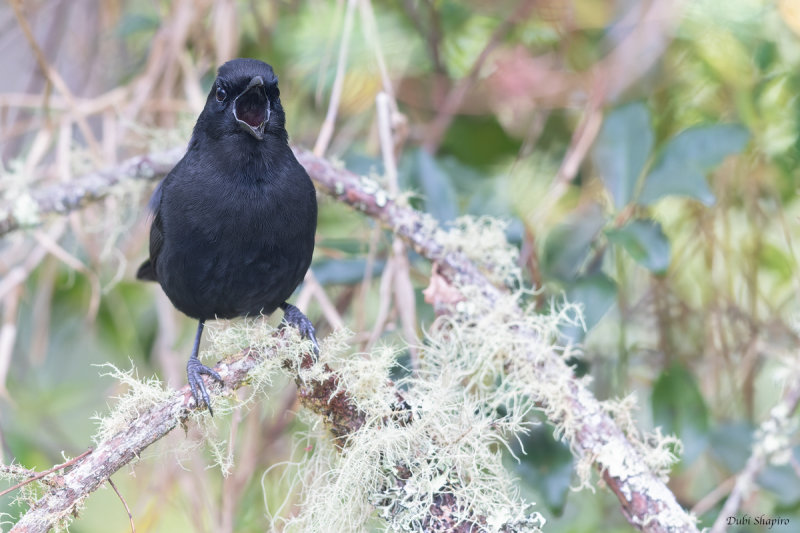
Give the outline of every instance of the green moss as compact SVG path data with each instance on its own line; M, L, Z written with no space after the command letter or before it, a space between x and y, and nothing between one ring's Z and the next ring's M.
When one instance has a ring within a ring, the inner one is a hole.
M98 429L93 438L94 443L98 444L110 438L119 432L129 427L139 416L142 411L166 401L178 394L175 390L167 389L157 377L153 376L149 378L140 379L137 370L132 366L130 370L121 370L109 362L99 366L109 370L100 374L111 377L127 387L126 392L115 398L116 402L113 409L106 416L94 415L98 425Z

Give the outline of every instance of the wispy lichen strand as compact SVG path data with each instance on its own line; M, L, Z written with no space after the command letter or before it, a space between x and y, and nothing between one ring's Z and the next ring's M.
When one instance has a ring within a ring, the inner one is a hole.
M502 452L508 440L528 430L535 399L530 392L530 384L520 379L516 361L523 364L522 352L555 350L559 324L571 313L543 314L525 313L523 323L515 323L510 311L518 306L525 293L509 294L507 302L489 302L484 299L469 299L471 306L460 306L461 311L438 319L426 332L425 341L419 348L420 370L393 385L388 376L397 349L385 346L368 355L326 355L325 361L343 377L340 383L359 410L365 412L365 423L347 438L347 444L340 454L330 453L326 445L315 451L305 468L318 473L312 477L301 472L303 501L300 514L286 523L286 531L361 531L375 512L386 520L386 530L407 531L436 529L432 509L450 506L452 523L483 531L539 531L546 520L521 498L514 480L502 465ZM460 248L471 241L470 251L480 254L480 263L492 268L504 281L517 276L514 251L504 240L501 223L487 219L461 219L449 232L441 234L446 247ZM492 251L474 246L476 235L491 243ZM404 403L398 405L396 395L400 389ZM534 339L520 337L535 330Z
M502 326L517 333L503 374L529 385L528 395L538 398L545 413L559 435L564 437L586 470L580 478L589 479L591 463L619 499L623 512L631 523L639 527L646 522L648 531L697 531L693 520L678 504L663 482L649 471L640 451L617 426L606 408L595 399L583 380L575 379L564 360L569 351L553 345L554 352L539 351L540 334L528 322L524 296L507 297L487 280L490 273L474 264L461 253L446 249L437 239L440 231L429 217L401 205L381 191L371 194L361 189L359 177L301 149L295 149L298 158L315 181L318 189L360 210L389 227L419 253L435 263L444 285L457 286L462 296L452 307L456 308L452 316L465 325L487 307L507 319ZM187 393L182 397L176 397L148 410L113 443L104 442L103 453L91 456L65 477L82 482L72 497L66 498L63 490L50 490L16 526L36 525L31 531L43 531L53 523L53 513L71 512L78 498L94 490L108 476L96 475L99 467L104 472L113 472L137 457L137 453L175 427L176 411L185 412ZM103 191L123 177L156 179L162 169L146 175L140 167L152 162L147 157L131 159L116 169L82 178L80 189L49 189L36 196L41 213L65 212L102 197L90 185L97 183ZM374 423L359 410L344 405L342 392L331 397L331 390L318 386L312 399L322 404L338 403L335 410L328 404L329 416L338 410L340 415L325 418L336 438L328 447L338 451L348 435ZM245 350L220 362L216 367L234 389L248 380L248 374L258 363L259 355L273 356L284 348L266 354ZM455 515L465 516L464 506L453 499L452 492L437 493L434 520L442 521ZM507 522L500 528L506 531L539 527L539 516L532 513L527 519ZM306 371L301 363L293 366L305 379L315 372L321 383L336 385L337 381L320 370ZM13 218L0 220L0 234L15 229L19 225ZM508 437L509 430L497 431L499 443ZM618 471L614 464L628 465L629 471ZM491 515L484 522L494 526L496 515ZM168 154L174 164L180 154L176 152ZM323 464L321 472L332 471ZM554 317L564 318L559 311Z

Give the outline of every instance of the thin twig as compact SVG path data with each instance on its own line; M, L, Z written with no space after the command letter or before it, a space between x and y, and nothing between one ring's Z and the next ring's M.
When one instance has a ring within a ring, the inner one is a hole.
M393 111L396 111L395 95L382 50L381 41L378 37L378 31L377 24L372 6L371 0L359 0L359 4L363 30L367 41L374 52L376 61L381 77L383 90L391 98L393 105Z
M568 190L569 186L576 176L582 163L598 134L602 124L603 114L600 107L603 100L603 87L596 87L582 115L578 125L573 134L570 145L563 159L559 170L546 194L537 207L536 213L529 222L530 227L539 227L542 221L546 220L555 206Z
M33 270L37 268L47 255L47 250L42 246L37 244L27 255L21 263L12 267L6 275L0 282L0 301L2 301L9 292L25 281ZM57 240L65 230L66 225L65 221L61 220L50 228L47 234L49 238Z
M132 533L135 533L135 526L131 511L126 501L114 483L110 476L107 481L121 501L127 513L130 523Z
M608 101L613 101L649 71L665 51L672 38L675 28L681 20L685 0L653 0L638 3L620 19L608 33L617 33L630 29L629 33L623 38L615 48L592 68L593 83L599 80L605 87L605 96Z
M371 349L379 339L384 330L386 322L389 316L391 307L391 298L393 271L396 264L391 261L387 261L383 270L380 281L378 294L379 298L378 310L376 316L366 347L367 350Z
M101 294L101 286L99 278L95 272L94 272L81 261L73 255L68 252L46 233L42 231L36 230L33 234L38 243L48 252L74 270L83 273L89 282L91 290L91 296L87 313L87 321L91 323L95 318L99 309Z
M437 74L444 75L446 70L442 61L439 49L441 37L441 31L438 19L438 15L433 4L430 0L424 2L428 8L430 15L430 27L427 29L421 16L416 7L417 2L413 0L404 0L404 4L406 12L421 36L425 38L431 60L434 70Z
M11 364L12 355L18 329L17 322L17 311L22 293L22 288L18 285L15 290L9 293L2 301L2 325L0 325L0 396L8 401L11 399L6 385L6 381Z
M78 456L66 462L39 473L30 478L19 483L0 492L0 497L1 497L21 487L38 480L54 472L73 465L93 452L93 448L90 448Z
M333 329L339 329L345 327L344 321L341 315L333 304L325 291L324 287L319 283L310 269L304 281L310 288L312 294L319 304L325 318Z
M800 479L800 462L793 454L790 458L789 462L793 469L797 478Z
M317 106L322 106L323 91L327 80L326 72L328 70L334 48L334 41L339 34L339 30L343 13L344 4L341 2L336 2L336 15L332 18L337 22L334 24L327 24L328 32L322 56L318 61L317 74L317 81L314 93L314 101ZM310 9L316 9L320 10L328 8L325 4L309 4Z
M490 55L500 43L502 39L514 25L527 18L535 4L535 0L523 0L518 6L495 30L481 53L473 64L468 74L457 83L448 94L441 106L439 112L430 126L422 146L430 153L436 153L446 131L470 90L477 80L483 66Z
M167 98L173 88L172 85L180 68L177 62L183 50L194 20L205 14L197 6L206 7L201 3L184 0L180 0L171 4L171 11L169 19L164 21L153 39L149 56L143 73L131 86L130 94L131 98L123 114L128 120L121 123L119 135L123 135L128 127L135 122L135 118L150 100L156 98ZM159 88L159 82L162 89L162 95L156 94Z
M33 51L40 68L42 72L53 86L60 92L68 103L71 110L76 111L77 107L75 99L65 82L58 73L50 66L45 57L43 52L36 41L31 28L22 10L22 5L20 0L11 0L11 5L20 27ZM78 125L91 150L91 154L96 163L100 163L100 155L102 151L86 119L81 114L76 112L75 115Z
M401 239L394 237L392 245L392 253L386 271L392 276L387 280L391 285L403 332L411 357L412 368L416 370L418 366L416 346L418 342L417 333L416 305L412 283L410 277L410 266L405 246ZM397 165L395 154L395 143L392 125L392 116L395 105L390 94L382 92L376 96L376 101L379 135L385 175L390 195L395 197L399 194ZM372 342L377 341L377 336L373 334Z
M582 381L576 379L560 354L552 353L531 362L539 381L565 383L550 421L558 425L565 416L572 420L570 425L581 429L571 437L570 446L575 454L590 457L607 485L617 496L624 515L634 527L654 532L678 531L697 532L694 521L680 506L672 493L661 480L650 471L639 451L634 447ZM391 229L418 253L436 264L441 277L451 283L457 279L459 287L467 285L493 302L501 297L500 289L491 284L475 265L460 253L448 251L437 239L436 229L421 213L397 203L384 190L375 190L374 184L368 188L362 178L304 150L295 148L295 154L314 181L318 190L365 213ZM176 400L156 407L140 416L123 435L117 436L104 455L98 455L94 462L85 461L68 474L81 481L81 493L73 496L80 497L96 489L104 478L98 472L109 475L137 456L140 451L175 427L190 395L187 386ZM323 410L334 437L344 437L364 422L347 402L329 402L330 394L314 397L314 392L305 390L299 395L307 402L316 400L318 408ZM72 507L69 501L57 503L53 495L44 495L44 502L30 511L17 526L44 520L52 521ZM241 362L257 356L248 352L241 354L241 359L223 361L217 367L228 388L244 381L255 362ZM138 166L128 161L119 166L115 175L114 169L95 174L115 183L126 177L156 179L166 174L166 169L159 175L149 166L150 174L137 173ZM74 203L76 207L88 200L103 197L88 191L66 191L81 200ZM114 465L106 464L113 448ZM624 468L613 461L624 456ZM553 407L544 397L541 408ZM181 153L171 153L175 164ZM328 390L339 390L328 382ZM136 158L134 162L139 163L149 158ZM16 529L31 532L45 529Z
M224 479L221 494L221 504L219 510L218 530L222 533L233 533L234 516L238 497L235 477L231 475L227 475ZM229 433L227 447L227 461L231 463L235 453L238 430L243 418L243 411L238 409L231 414ZM244 391L236 391L240 393Z
M603 114L601 108L604 98L604 90L602 84L598 83L594 89L579 123L574 132L568 149L556 177L556 181L565 182L573 181L581 165L598 134L603 120Z
M759 443L754 443L753 451L744 468L736 478L735 484L729 496L711 528L710 533L721 533L726 529L728 517L735 516L743 501L750 493L755 485L756 477L766 465L769 458L767 450ZM766 432L785 426L783 421L790 418L800 403L800 376L794 376L794 380L788 385L783 397L779 403L771 409L769 417L759 427Z
M316 142L313 149L313 153L318 156L324 156L332 136L341 97L344 78L346 72L350 37L351 37L353 22L357 0L348 0L338 58L336 75L334 82L327 112Z
M701 516L710 510L731 491L735 484L736 480L736 476L730 476L702 498L691 508L690 512L696 516Z
M375 53L376 60L381 74L383 89L376 97L377 123L385 178L389 193L394 197L399 193L396 149L403 143L398 143L395 137L395 125L404 122L398 111L393 89L383 55L380 40L377 35L377 25L370 0L360 0L362 20L366 37ZM399 315L405 339L409 346L412 368L418 368L416 349L417 339L416 306L413 287L410 277L410 267L405 246L399 238L393 238L391 253L381 284L384 293L390 286ZM377 340L382 329L388 310L389 295L383 294L381 304L381 312L370 337L370 346Z
M381 236L381 226L375 225L370 232L367 254L366 256L365 269L359 289L358 297L359 303L355 312L355 331L362 332L365 327L365 315L368 295L373 278L376 255L377 255L378 243Z

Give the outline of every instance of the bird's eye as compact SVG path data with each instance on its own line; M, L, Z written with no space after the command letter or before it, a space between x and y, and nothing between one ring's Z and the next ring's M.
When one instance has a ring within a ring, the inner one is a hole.
M227 92L221 87L217 87L216 94L216 99L218 102L222 102L226 99L227 95Z

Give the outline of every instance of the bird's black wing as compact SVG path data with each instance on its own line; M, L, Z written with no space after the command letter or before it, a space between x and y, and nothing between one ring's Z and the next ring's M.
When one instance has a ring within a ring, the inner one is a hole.
M154 192L149 204L154 216L150 230L150 244L149 248L150 258L143 262L137 270L136 277L141 280L152 281L157 281L155 265L164 241L163 228L160 213L162 181L158 186Z

